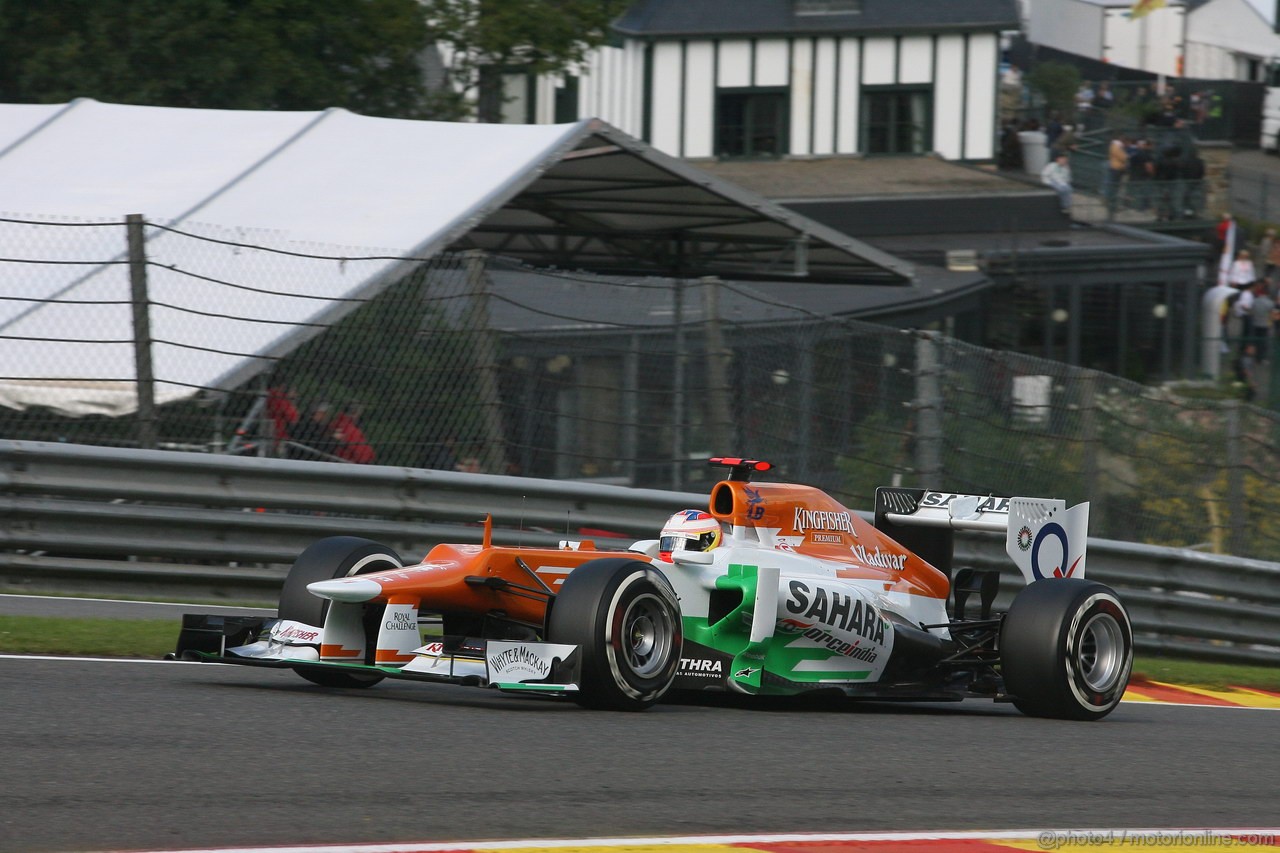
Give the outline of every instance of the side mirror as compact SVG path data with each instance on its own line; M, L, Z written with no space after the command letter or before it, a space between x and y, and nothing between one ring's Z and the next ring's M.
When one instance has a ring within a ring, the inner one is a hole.
M673 561L678 564L684 563L686 564L711 565L714 560L713 552L678 551L673 553Z

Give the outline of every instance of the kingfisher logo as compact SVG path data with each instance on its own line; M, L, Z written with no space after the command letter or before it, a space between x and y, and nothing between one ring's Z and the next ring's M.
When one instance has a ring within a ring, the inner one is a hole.
M812 510L796 507L794 512L793 527L796 532L801 533L811 529L820 530L832 530L853 534L854 532L850 513L846 511L842 512Z

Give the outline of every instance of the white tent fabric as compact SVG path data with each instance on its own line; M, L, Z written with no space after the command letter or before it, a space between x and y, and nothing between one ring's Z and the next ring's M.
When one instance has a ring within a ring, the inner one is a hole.
M269 290L298 297L242 291L232 310L208 301L213 291L182 272L242 282L249 266L262 270L263 252L182 239L148 228L148 279L153 337L170 343L154 347L157 404L189 397L200 388L225 387L230 376L245 373L247 355L271 354L300 325L331 311L336 298L351 297L384 277L399 256L427 257L445 246L574 138L582 124L525 126L422 122L363 117L337 109L314 113L240 112L128 106L80 100L64 105L0 105L0 219L42 222L121 222L130 212L194 233L265 247L322 255L384 256L378 261L343 262L276 255ZM54 228L0 220L0 298L0 336L0 405L18 410L40 405L68 415L125 414L137 408L128 269L122 228ZM92 262L83 265L31 263L53 259ZM218 319L229 313L256 321ZM67 347L68 340L102 342ZM193 321L192 309L212 315Z
M71 415L125 415L138 408L130 279L122 222L128 214L144 215L155 402L184 400L204 389L235 389L303 341L396 278L404 258L427 259L447 249L472 248L529 264L621 274L912 286L911 265L676 160L593 118L567 125L506 125L426 122L363 117L338 109L307 113L201 110L115 105L84 99L57 105L0 105L0 406L21 410L38 406ZM204 278L249 287L207 287Z

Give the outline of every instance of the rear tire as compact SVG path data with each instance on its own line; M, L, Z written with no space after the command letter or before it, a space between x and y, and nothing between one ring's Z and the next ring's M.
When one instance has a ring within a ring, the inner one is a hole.
M1128 615L1113 589L1093 581L1067 578L1034 582L1019 592L1003 621L1000 636L1001 667L1006 690L1019 710L1031 716L1094 721L1106 716L1118 705L1127 687L1133 660L1132 629Z
M309 592L306 586L311 583L396 568L403 565L396 552L377 542L356 537L340 536L326 538L313 543L296 559L287 576L282 589L278 610L279 618L300 622L317 627L323 626L330 602ZM296 667L295 672L312 683L329 687L369 687L384 679L383 675L315 667Z
M667 579L649 563L627 558L603 558L588 562L573 570L565 580L550 610L547 635L550 642L578 644L581 663L579 690L574 696L576 703L588 708L637 711L655 704L673 683L679 665L683 636L678 598Z

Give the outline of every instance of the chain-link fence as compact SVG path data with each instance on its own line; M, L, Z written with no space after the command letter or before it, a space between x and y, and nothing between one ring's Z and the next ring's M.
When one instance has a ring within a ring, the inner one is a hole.
M1230 169L1230 183L1229 210L1237 216L1262 223L1271 223L1280 221L1280 179L1275 172L1232 165Z
M5 236L0 271L11 282L0 301L0 434L6 438L183 449L513 474L697 491L711 483L710 455L746 455L773 460L784 478L819 484L856 509L870 509L875 486L901 484L969 492L1049 496L1093 501L1091 531L1098 536L1280 560L1280 535L1270 530L1280 508L1280 416L1231 399L1195 398L1023 355L985 350L926 331L908 332L827 315L821 309L824 286L609 277L532 269L469 251L416 260L314 249L251 246L235 228L144 226L145 248L136 240L131 265L124 223L23 223L0 219ZM134 381L151 371L151 394Z

